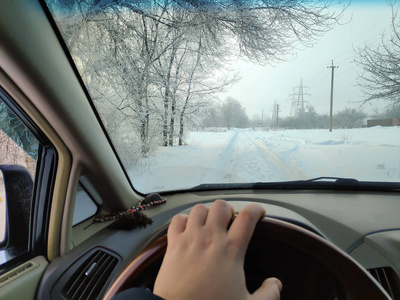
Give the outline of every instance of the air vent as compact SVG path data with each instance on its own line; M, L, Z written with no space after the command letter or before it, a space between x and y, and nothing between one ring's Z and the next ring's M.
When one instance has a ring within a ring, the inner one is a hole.
M98 250L90 256L78 269L71 277L63 290L63 294L66 299L74 300L83 299L96 299L105 285L111 274L118 262L118 259L110 254L101 250Z
M398 276L396 272L390 267L382 267L380 268L368 269L368 271L381 285L392 298L396 300L400 299L400 281Z
M20 276L28 272L31 268L36 267L39 265L31 261L29 262L27 262L16 268L0 276L0 287L2 287L7 284L19 276Z

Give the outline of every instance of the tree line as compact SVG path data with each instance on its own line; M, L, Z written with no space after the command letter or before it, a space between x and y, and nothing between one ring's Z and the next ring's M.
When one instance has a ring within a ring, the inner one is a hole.
M314 129L321 128L327 129L329 126L329 118L328 114L318 114L312 105L308 105L305 111L300 113L295 117L288 117L284 118L277 124L274 125L284 128L299 129ZM333 128L343 129L352 128L357 128L366 126L366 120L368 115L359 109L350 108L346 108L333 114Z
M202 122L202 127L216 127L229 129L234 128L250 128L248 127L258 128L262 127L269 128L305 129L329 128L329 116L326 114L318 114L313 106L309 105L295 117L291 116L282 118L278 120L266 117L261 120L258 115L250 119L247 115L245 107L242 106L238 100L231 97L229 97L220 104L209 107ZM334 114L333 119L333 128L357 128L365 126L368 115L360 109L346 108Z

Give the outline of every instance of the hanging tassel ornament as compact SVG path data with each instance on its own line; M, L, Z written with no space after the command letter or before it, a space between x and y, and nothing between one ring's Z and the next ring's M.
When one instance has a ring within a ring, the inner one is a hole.
M94 223L101 223L114 220L115 221L108 226L109 229L115 229L130 230L134 229L138 227L144 228L148 225L151 225L153 222L151 218L141 212L143 210L149 209L153 207L161 204L166 203L166 199L161 197L159 194L154 193L148 195L135 206L125 211L120 212L107 215L99 215L95 216L92 223L88 226L85 229Z

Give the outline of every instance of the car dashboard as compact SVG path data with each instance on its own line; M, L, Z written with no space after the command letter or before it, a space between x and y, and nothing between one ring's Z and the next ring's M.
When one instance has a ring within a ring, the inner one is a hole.
M192 207L199 203L210 205L217 199L227 200L238 213L248 203L255 202L263 206L267 212L265 217L284 221L303 228L329 241L347 253L372 274L393 299L398 299L400 258L398 250L400 245L400 222L398 216L400 209L399 197L397 193L370 192L314 191L228 190L222 191L205 191L189 193L180 193L161 195L167 199L167 203L145 211L148 216L152 218L153 224L142 229L128 230L112 230L105 227L92 236L97 225L86 227L92 223L90 219L78 225L74 230L86 228L89 238L85 240L73 237L74 249L65 255L52 261L42 279L38 292L38 299L82 299L94 290L96 297L102 298L113 282L146 247L165 234L171 218L177 213L189 213ZM252 241L248 249L245 266L247 285L250 292L255 290L266 277L273 276L280 278L283 282L282 299L335 299L340 296L340 285L324 266L318 263L318 259L278 241L270 241L262 242ZM108 274L100 267L103 278L91 281L101 282L101 286L86 286L82 281L90 281L84 273L89 273L96 250L113 262L111 267L107 264ZM152 289L163 256L159 256L139 277L131 280L125 287L141 286Z

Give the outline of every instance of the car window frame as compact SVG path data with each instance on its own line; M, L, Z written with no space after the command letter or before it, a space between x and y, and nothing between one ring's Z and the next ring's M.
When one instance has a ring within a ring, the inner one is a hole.
M0 265L0 275L33 258L40 255L47 256L47 248L50 212L51 206L51 201L53 193L58 161L58 157L56 149L47 137L29 116L4 88L0 84L0 100L5 104L36 138L39 142L38 154L36 166L30 213L30 222L28 248L26 252Z
M73 218L72 227L74 227L90 219L97 214L98 214L99 210L99 205L98 205L89 191L81 180L81 177L77 185L77 190L75 194L74 201L74 205ZM83 219L82 217L78 218L76 217L77 209L78 191L80 187L81 191L81 192L85 193L86 196L88 201L96 208L93 212L94 213L87 214ZM79 220L78 221L74 219L76 218Z

